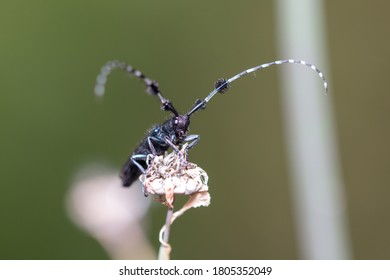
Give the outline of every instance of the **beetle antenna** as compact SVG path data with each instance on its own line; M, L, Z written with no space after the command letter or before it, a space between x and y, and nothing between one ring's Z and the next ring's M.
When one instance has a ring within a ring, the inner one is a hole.
M177 111L169 100L165 99L159 89L157 82L151 79L146 76L140 71L136 69L124 62L118 61L109 61L102 67L99 75L97 76L95 88L95 95L100 97L104 95L107 78L111 71L115 69L120 69L124 71L133 75L143 81L147 87L146 92L151 95L157 95L162 103L161 109L163 110L172 112L175 116L179 115Z
M205 99L201 100L197 100L195 104L192 108L187 114L189 116L199 110L204 109L206 105L210 100L216 93L225 93L230 88L230 84L234 81L248 74L274 65L287 64L300 64L308 67L317 72L318 76L323 80L323 84L326 94L328 90L328 83L323 73L314 65L306 62L302 60L286 59L287 60L279 60L268 63L262 64L246 70L234 76L229 79L219 79L215 84L214 89Z

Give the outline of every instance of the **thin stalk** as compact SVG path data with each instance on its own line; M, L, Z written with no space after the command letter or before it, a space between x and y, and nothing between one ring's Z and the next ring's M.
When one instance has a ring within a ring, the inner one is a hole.
M161 260L169 260L170 258L171 247L169 244L169 239L170 229L172 221L174 211L174 207L168 207L165 224L161 230L160 233L160 242L161 244L159 250L158 259Z

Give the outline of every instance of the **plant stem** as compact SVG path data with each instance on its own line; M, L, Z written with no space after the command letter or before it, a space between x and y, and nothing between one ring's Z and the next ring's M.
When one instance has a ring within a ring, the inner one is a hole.
M162 230L162 237L160 233L160 241L161 243L159 251L158 258L160 260L169 260L170 258L171 247L168 242L169 242L170 227L174 211L174 207L169 207L167 213L165 224Z
M174 211L173 207L169 207L167 213L165 225L165 228L163 240L167 245L169 241L169 238L171 222Z

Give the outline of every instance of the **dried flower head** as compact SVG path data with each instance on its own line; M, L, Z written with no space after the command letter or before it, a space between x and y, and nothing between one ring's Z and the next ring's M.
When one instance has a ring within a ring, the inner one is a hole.
M168 206L167 218L165 224L160 230L159 239L161 244L158 256L159 259L170 259L171 247L168 242L169 236L170 226L176 218L184 214L187 210L201 206L209 206L211 197L208 192L208 176L206 172L195 164L187 161L188 144L186 143L181 148L177 147L169 154L165 153L164 155L158 156L149 155L146 162L148 166L145 173L141 175L139 179L143 185L144 194L157 196L157 200ZM189 197L188 201L184 204L180 210L173 212L175 194L188 195Z
M157 195L161 201L169 207L173 207L174 197L175 194L187 195L191 196L198 193L207 193L208 189L208 176L206 172L195 164L187 161L187 144L184 144L180 150L174 151L172 153L159 156L150 155L147 161L148 167L145 173L140 176L140 180L144 187L144 191L146 195ZM209 202L200 203L204 206L208 206Z

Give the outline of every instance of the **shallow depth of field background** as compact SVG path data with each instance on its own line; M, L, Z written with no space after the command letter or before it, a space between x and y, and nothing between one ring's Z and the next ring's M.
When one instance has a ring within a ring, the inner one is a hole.
M203 98L212 90L214 81L221 77L227 78L249 67L279 59L276 50L274 7L272 1L201 1L9 1L0 2L0 153L1 157L0 214L0 259L107 259L108 255L96 241L70 221L65 210L65 198L74 178L81 168L95 162L118 170L150 126L165 119L167 114L159 110L158 100L147 95L142 84L118 71L111 76L103 102L97 102L93 95L94 82L100 68L107 60L118 59L128 62L159 82L162 91L174 104L178 110L185 111L199 98ZM280 97L280 65L237 81L226 95L215 97L202 112L192 118L191 133L201 134L201 142L191 153L191 160L204 168L210 176L211 207L192 210L173 225L171 236L174 259L300 259L291 200L291 183L288 170ZM348 226L354 259L390 259L390 125L390 99L388 71L390 63L389 2L360 2L326 2L326 10L330 84L343 182L345 186ZM145 220L148 238L153 246L158 247L157 236L165 217L165 207L154 205ZM312 72L308 77L320 81Z

